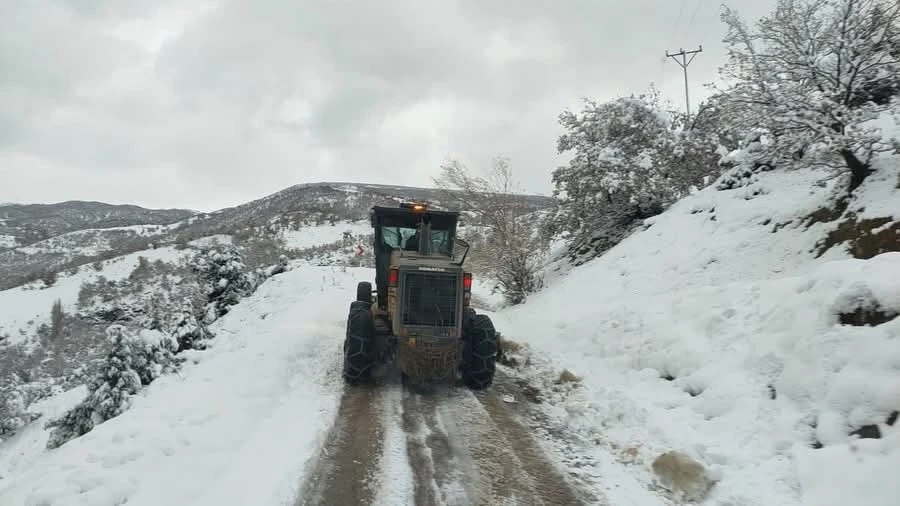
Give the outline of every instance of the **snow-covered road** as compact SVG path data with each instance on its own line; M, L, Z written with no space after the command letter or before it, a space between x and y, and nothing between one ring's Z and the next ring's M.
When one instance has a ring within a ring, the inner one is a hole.
M461 388L439 388L424 392L411 389L391 380L374 387L348 388L343 396L339 415L313 471L307 475L306 487L300 495L299 506L339 504L442 505L450 506L511 504L520 505L601 505L610 504L598 490L597 463L586 457L581 460L581 473L566 469L552 444L567 442L563 431L544 426L543 437L535 430L542 420L513 378L501 372L494 387L487 391L474 393ZM651 499L640 504L662 504ZM585 472L590 466L595 474Z

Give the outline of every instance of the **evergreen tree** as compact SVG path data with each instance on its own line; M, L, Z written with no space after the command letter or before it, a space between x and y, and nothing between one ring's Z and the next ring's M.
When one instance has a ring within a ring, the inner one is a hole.
M210 337L209 332L204 325L197 320L193 305L189 299L185 299L180 312L175 317L175 321L173 334L178 344L178 352L188 349L206 349L206 342Z
M175 357L176 345L172 340L158 332L146 330L136 336L120 325L111 325L107 330L107 337L111 342L111 349L98 373L88 383L88 396L74 408L59 418L48 423L47 428L53 428L47 446L52 449L88 432L95 426L121 414L130 407L133 396L164 373L177 369L179 362Z
M259 281L255 273L247 269L238 250L232 246L222 246L201 250L195 258L193 264L195 271L200 273L206 285L206 294L208 302L206 307L205 324L211 323L229 312L230 307L238 303L240 299L251 294L258 285Z

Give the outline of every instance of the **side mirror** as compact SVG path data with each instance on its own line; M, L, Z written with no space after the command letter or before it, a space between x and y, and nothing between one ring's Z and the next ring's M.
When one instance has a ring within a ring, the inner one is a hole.
M470 245L465 241L461 239L455 239L451 256L451 261L460 266L464 262L470 247Z

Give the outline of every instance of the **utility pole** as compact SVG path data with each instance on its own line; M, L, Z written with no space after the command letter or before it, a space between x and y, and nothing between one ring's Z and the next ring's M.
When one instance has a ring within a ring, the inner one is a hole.
M666 56L672 58L682 67L684 73L685 91L686 111L686 115L690 116L690 108L689 95L688 82L687 67L693 60L697 53L702 52L702 45L700 45L697 50L685 51L680 48L679 52L670 54L667 50L666 52ZM689 59L687 59L687 55L691 55ZM680 55L681 60L677 59Z

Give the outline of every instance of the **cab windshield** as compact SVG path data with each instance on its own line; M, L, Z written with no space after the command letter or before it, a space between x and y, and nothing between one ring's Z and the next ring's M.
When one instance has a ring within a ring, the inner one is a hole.
M386 226L382 228L382 235L383 241L388 248L393 249L403 249L409 251L418 251L418 231L416 228L404 227L388 227ZM432 229L431 233L432 245L432 251L449 255L451 250L449 239L449 231Z

